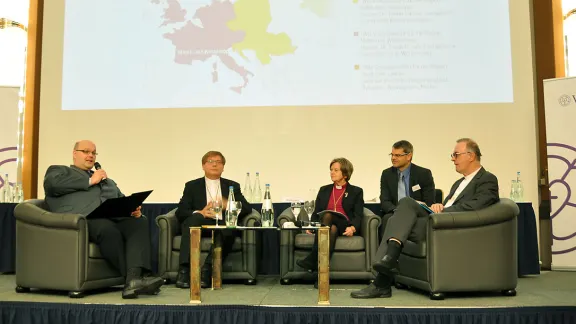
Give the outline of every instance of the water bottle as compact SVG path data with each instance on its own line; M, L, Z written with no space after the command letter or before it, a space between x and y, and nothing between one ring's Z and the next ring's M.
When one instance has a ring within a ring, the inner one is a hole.
M250 173L248 172L247 171L246 176L244 188L242 192L246 200L251 203L253 199L252 195L252 191L250 177Z
M524 191L523 184L520 178L520 172L517 172L516 187L516 198L518 202L522 202L524 201L524 197L523 195Z
M24 197L22 184L20 183L19 182L18 187L17 193L16 195L17 199L15 201L16 203L20 203L24 201Z
M229 186L229 194L226 209L226 213L225 220L226 226L235 226L236 224L236 219L238 211L236 211L234 192L234 190L233 186Z
M515 202L518 200L517 197L517 184L516 180L512 180L511 182L510 193L510 199Z
M7 174L5 174L3 190L3 202L8 203L12 203L13 201L13 195L9 181L9 175Z
M270 192L270 185L266 184L265 194L264 196L264 200L262 204L261 215L262 223L262 227L270 227L274 226L274 213Z
M6 185L5 181L3 185L0 189L0 203L4 203L5 201L5 195Z
M262 194L259 177L259 172L256 172L255 183L253 189L253 196L252 194L253 199L252 203L260 203L262 200Z

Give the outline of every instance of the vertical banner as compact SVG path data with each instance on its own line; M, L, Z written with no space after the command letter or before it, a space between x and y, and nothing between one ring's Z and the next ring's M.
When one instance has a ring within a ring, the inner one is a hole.
M544 93L546 124L548 169L551 197L551 214L553 243L552 248L552 270L576 270L576 131L575 127L576 115L576 77L544 80Z
M18 113L19 87L14 87L0 86L0 191L4 184L5 174L9 174L9 179L11 183L17 182L17 166L18 120Z

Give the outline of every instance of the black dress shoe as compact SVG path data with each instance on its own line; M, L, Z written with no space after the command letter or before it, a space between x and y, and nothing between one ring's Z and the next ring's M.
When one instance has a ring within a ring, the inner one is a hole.
M397 274L398 274L398 260L393 258L388 255L385 255L383 259L377 262L372 265L373 270L374 270L382 274L389 276L393 276Z
M315 263L311 261L307 258L303 258L305 259L298 260L297 259L296 264L300 267L304 269L310 273L317 271L318 267L317 263Z
M157 294L160 288L164 283L164 279L157 277L144 277L130 280L125 286L122 295L122 299L130 299L137 298L137 296L142 294L151 295Z
M353 298L361 299L376 298L389 298L392 296L391 287L380 288L375 286L374 284L370 284L369 286L365 288L358 291L351 292L350 296Z
M201 271L201 275L200 284L201 288L210 288L212 285L212 269L203 268Z
M180 267L179 271L177 276L176 287L179 288L185 289L190 288L190 272L189 268Z

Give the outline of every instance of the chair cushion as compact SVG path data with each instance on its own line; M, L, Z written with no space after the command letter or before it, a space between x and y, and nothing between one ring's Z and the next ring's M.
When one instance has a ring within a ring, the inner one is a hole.
M335 251L365 251L365 242L363 237L359 236L348 237L344 236L339 236L336 242L335 247ZM297 234L295 240L295 248L300 249L311 250L314 240L314 235L306 234Z
M103 257L100 251L100 249L98 245L94 243L90 242L89 245L89 258L91 258L102 259Z
M201 238L201 252L205 252L209 251L211 246L212 242L211 238L208 237L204 238L205 237ZM234 252L238 251L242 251L242 242L240 237L236 237L235 240L232 250ZM175 250L180 250L181 238L183 238L179 235L174 237L172 249Z
M424 241L418 243L411 241L407 240L404 245L404 247L402 250L402 254L405 254L413 257L424 258L426 257L426 242Z

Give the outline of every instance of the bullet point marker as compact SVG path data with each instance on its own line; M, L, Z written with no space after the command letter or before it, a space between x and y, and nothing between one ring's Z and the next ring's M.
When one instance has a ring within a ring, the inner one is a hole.
M354 36L358 36L360 34L358 32L354 32Z
M360 66L359 65L355 65L354 68L355 70L359 70L360 68Z

